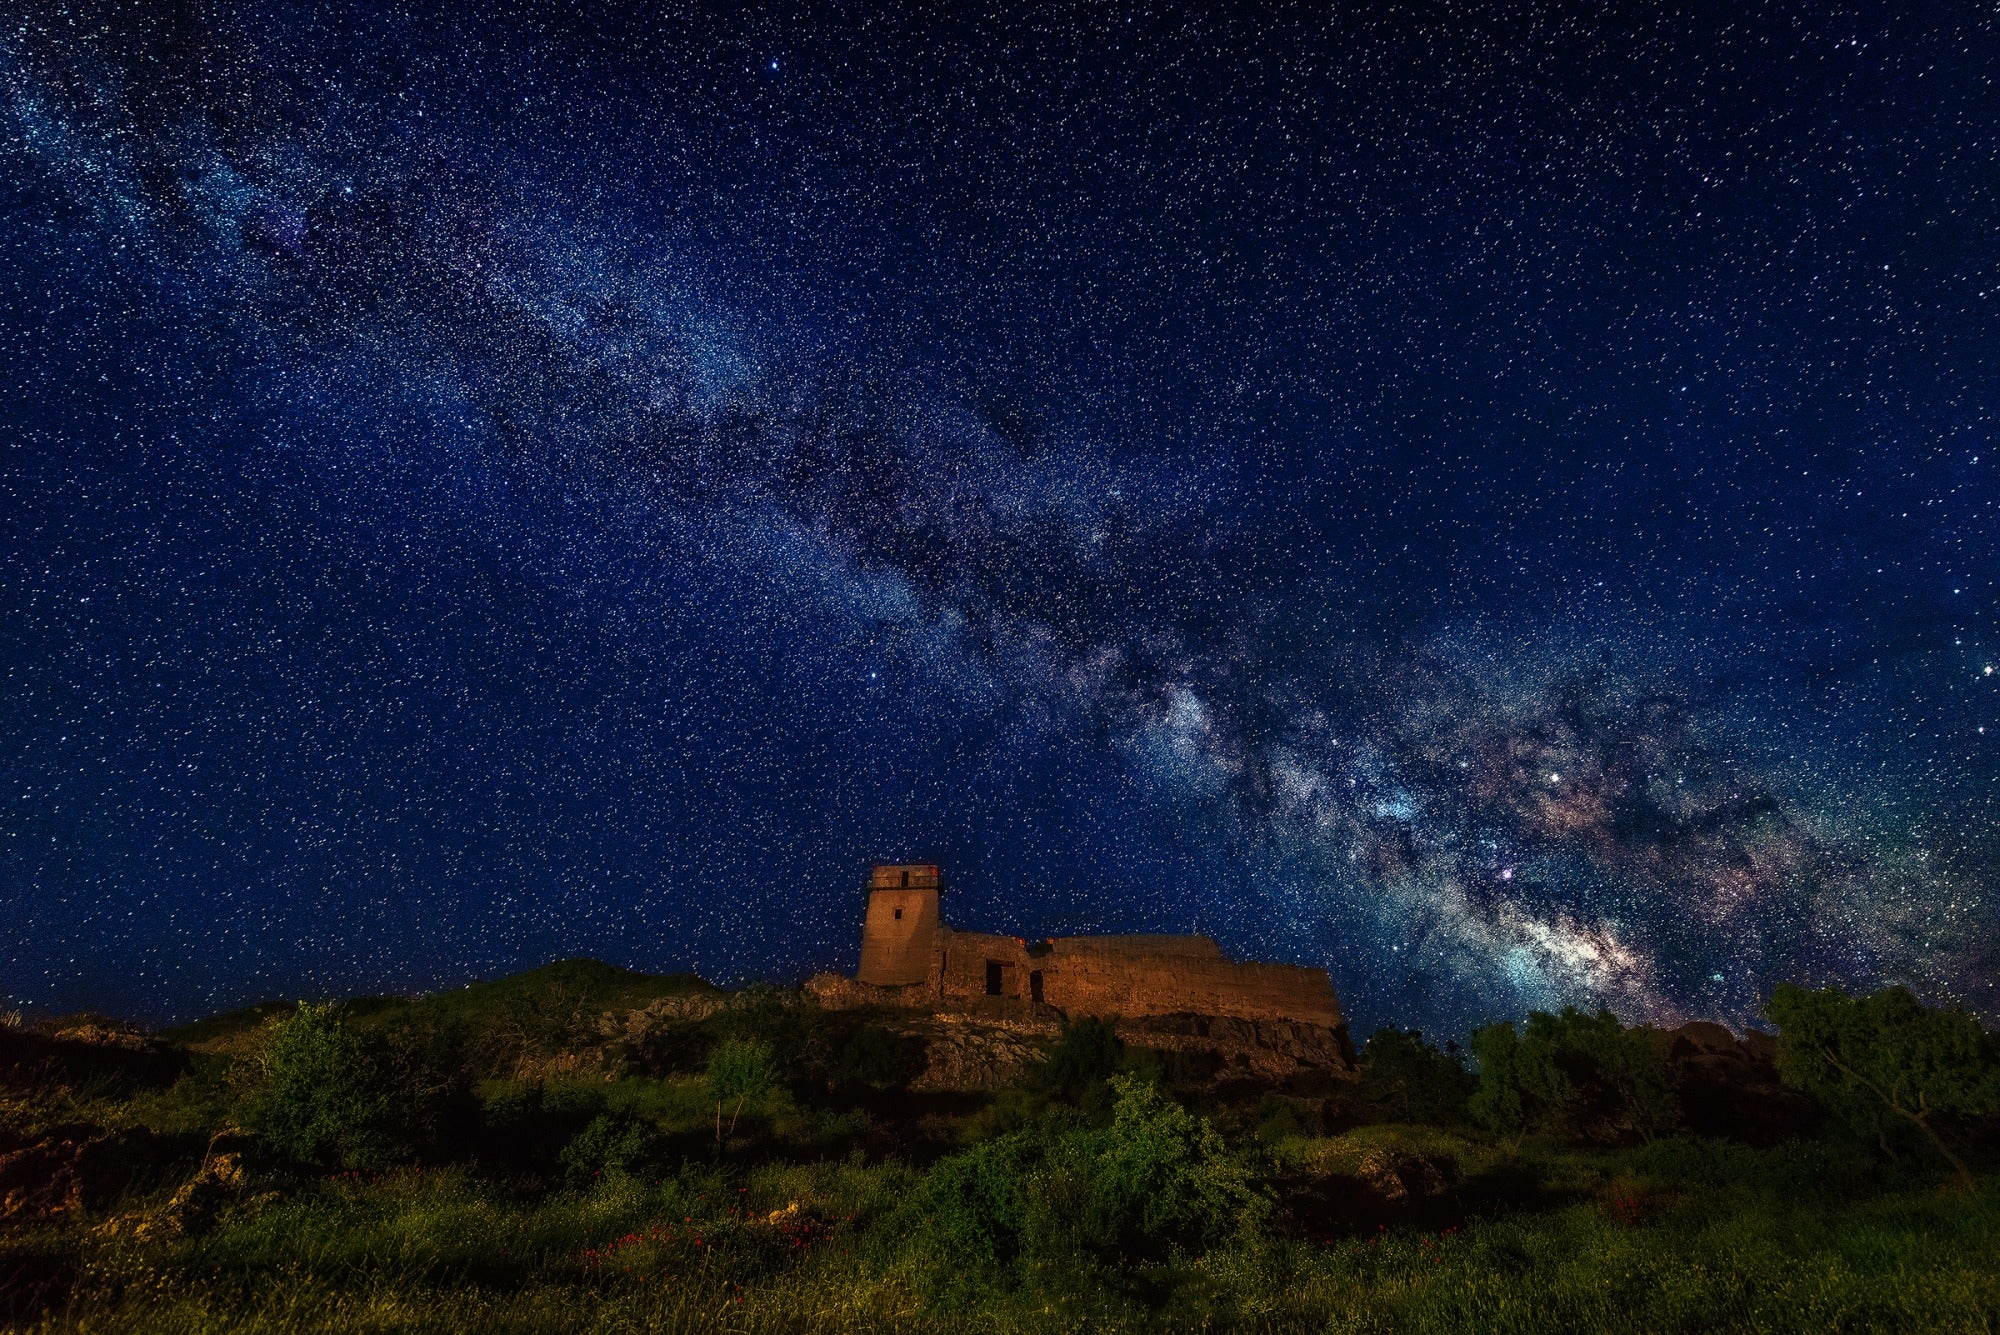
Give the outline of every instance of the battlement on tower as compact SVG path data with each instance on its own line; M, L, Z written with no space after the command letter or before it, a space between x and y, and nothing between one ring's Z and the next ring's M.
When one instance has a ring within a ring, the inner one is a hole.
M871 873L857 981L879 987L919 986L932 978L932 963L939 927L940 868L930 864L878 864Z

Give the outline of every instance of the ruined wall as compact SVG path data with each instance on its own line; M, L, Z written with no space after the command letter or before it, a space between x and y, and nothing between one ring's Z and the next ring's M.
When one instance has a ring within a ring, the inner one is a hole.
M939 997L953 1001L975 1001L992 995L1025 1002L1032 996L1032 975L1043 968L1043 961L1032 958L1027 944L1016 938L993 934L961 931L946 927L939 933L935 980ZM989 990L991 984L997 984L998 991Z
M1161 946L1156 938L1058 938L1052 942L1052 968L1045 976L1046 1000L1072 1014L1151 1016L1186 1013L1256 1020L1288 1020L1336 1029L1343 1021L1327 971L1284 964L1232 962L1211 939L1200 937L1176 938L1173 947Z
M933 1004L1018 1019L1066 1014L1129 1017L1206 1016L1253 1022L1343 1028L1339 1005L1326 970L1281 964L1233 962L1206 936L1134 935L1060 938L1034 941L988 933L957 931L942 924L939 911L940 869L932 864L884 864L872 868L857 983L876 988L901 989L907 1004Z
M1053 941L1053 968L1045 978L1046 1000L1069 1013L1141 1017L1185 1013L1255 1020L1285 1020L1336 1028L1343 1022L1330 979L1324 970L1269 963L1239 963L1228 960L1211 940L1192 938L1204 947L1166 951L1109 944L1117 938L1072 938Z
M926 865L877 866L872 873L857 980L875 986L923 984L933 980L932 965L939 925L938 868Z
M1024 942L1016 938L942 928L933 978L936 995L943 1001L991 1007L993 997L1022 1008L1039 1001L1073 1015L1144 1017L1187 1013L1259 1021L1283 1020L1338 1029L1342 1022L1338 1002L1326 971L1289 965L1231 962L1213 940L1198 936L1122 936L1059 938L1046 942Z

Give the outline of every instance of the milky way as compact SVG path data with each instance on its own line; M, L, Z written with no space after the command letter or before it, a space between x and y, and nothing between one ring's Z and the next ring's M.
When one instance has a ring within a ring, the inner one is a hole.
M1019 932L1209 931L1237 954L1326 965L1355 1021L1444 1031L1543 1005L1604 1004L1628 1019L1752 1021L1775 981L1894 982L2000 1014L2000 454L1993 389L2000 319L1994 18L1971 8L1801 21L1773 12L1607 17L1590 8L1215 19L1118 11L723 13L557 23L530 10L457 21L405 12L31 7L0 30L0 309L5 703L0 1002L170 1018L279 994L431 989L573 953L730 980L852 966L862 873L873 858L934 858L950 868L952 921Z

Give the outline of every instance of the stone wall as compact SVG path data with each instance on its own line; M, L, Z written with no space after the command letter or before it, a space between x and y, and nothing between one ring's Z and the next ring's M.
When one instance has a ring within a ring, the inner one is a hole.
M1040 966L1031 958L1026 942L1013 937L943 928L938 936L938 946L933 975L938 995L946 1001L976 1001L992 995L1024 1002L1030 997L1031 976ZM989 992L990 965L998 964L998 993Z
M1281 964L1230 961L1215 941L1204 936L1136 935L1034 939L955 930L942 924L939 909L941 869L933 864L883 864L872 868L857 983L895 994L904 1005L935 1006L997 1018L1042 1019L1064 1015L1116 1017L1210 1016L1260 1023L1300 1024L1342 1030L1341 1010L1325 970Z
M913 884L886 883L872 886L865 918L858 980L876 986L891 986L927 983L933 977L933 959L940 923L935 868L925 868L931 875L908 878ZM908 872L908 868L876 868L878 882L885 872Z
M1287 1021L1337 1029L1343 1021L1326 971L1282 964L1232 962L1208 937L1122 936L1059 938L1041 942L941 928L932 978L936 997L943 1002L993 1009L1030 1009L1038 1002L1068 1014L1133 1017L1196 1014L1260 1021Z
M1282 964L1232 962L1207 938L1195 937L1170 950L1115 938L1058 938L1052 942L1051 968L1044 977L1047 1000L1069 1013L1141 1017L1180 1014L1220 1016L1251 1020L1285 1020L1333 1029L1342 1024L1338 1003L1326 971Z

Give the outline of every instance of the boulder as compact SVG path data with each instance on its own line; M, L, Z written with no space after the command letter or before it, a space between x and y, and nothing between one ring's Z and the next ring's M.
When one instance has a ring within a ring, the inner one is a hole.
M1775 1068L1775 1038L1754 1031L1740 1038L1720 1024L1696 1021L1667 1032L1670 1062L1678 1078L1683 1115L1689 1130L1699 1135L1730 1139L1759 1147L1817 1135L1822 1115L1814 1099L1781 1083Z
M992 1090L1013 1083L1044 1057L1044 1041L1054 1035L1052 1026L1005 1026L952 1017L940 1017L915 1029L924 1047L924 1069L911 1083L910 1089L921 1092Z

